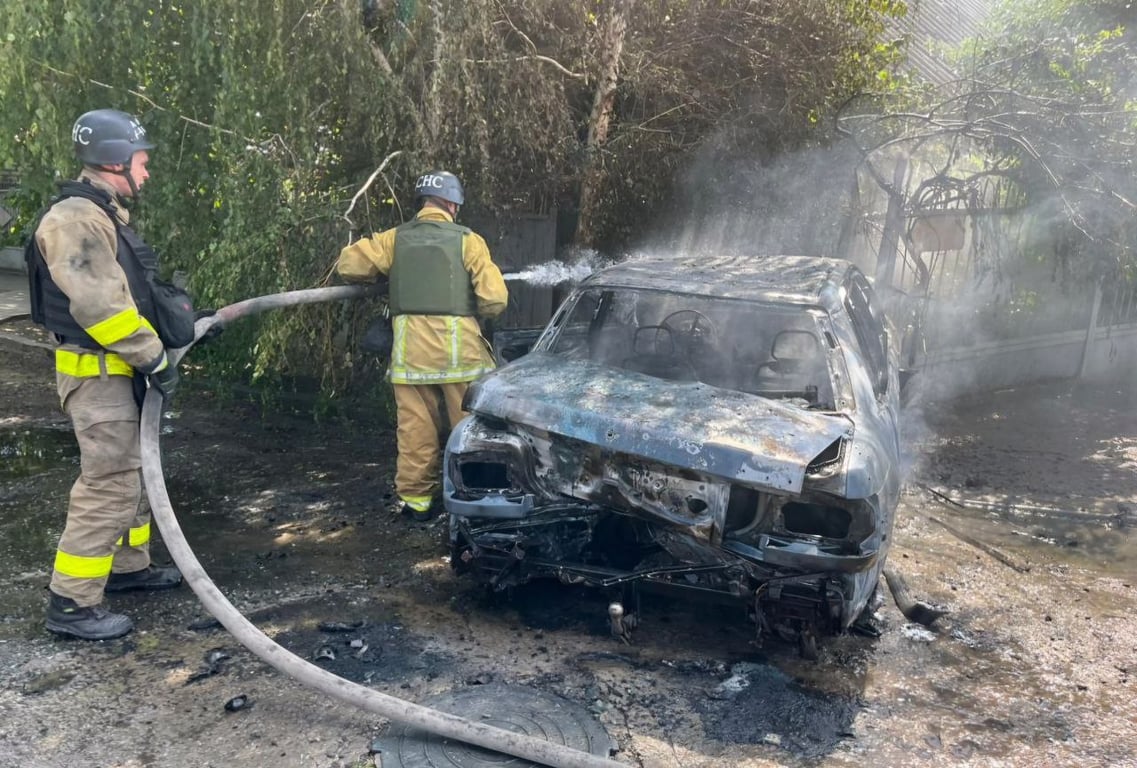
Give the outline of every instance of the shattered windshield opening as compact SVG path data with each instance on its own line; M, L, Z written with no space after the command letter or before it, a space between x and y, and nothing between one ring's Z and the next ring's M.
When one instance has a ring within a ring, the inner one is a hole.
M833 338L821 328L819 314L805 307L767 304L668 292L622 288L595 288L582 291L543 346L546 352L571 359L587 360L610 367L672 381L691 382L773 398L801 401L804 407L832 409L833 395L825 339Z

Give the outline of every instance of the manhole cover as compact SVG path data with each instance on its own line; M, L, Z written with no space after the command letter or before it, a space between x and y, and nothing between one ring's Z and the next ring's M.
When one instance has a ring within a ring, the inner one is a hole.
M603 726L583 707L556 695L520 686L489 685L477 686L438 695L421 702L426 706L502 729L539 738L595 755L607 757L615 750L615 745ZM384 768L479 768L483 767L540 768L537 763L447 739L411 726L395 726L391 733L393 750L382 754Z

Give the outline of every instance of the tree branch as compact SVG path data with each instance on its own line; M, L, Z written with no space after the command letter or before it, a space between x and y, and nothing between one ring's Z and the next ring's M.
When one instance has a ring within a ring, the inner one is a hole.
M480 64L489 64L514 63L522 61L533 60L549 64L567 76L574 79L582 80L586 78L585 74L574 72L565 67L554 59L546 56L535 54L498 59L467 59L465 63Z
M195 125L213 131L240 138L248 144L261 145L263 141L244 136L235 131L206 123L176 112L160 105L144 93L128 88L116 86L89 78L84 78L78 75L55 68L41 61L33 60L33 62L46 70L55 74L109 90L127 93L145 102L155 110L174 115L180 120L188 124Z
M387 155L387 156L354 195L351 200L350 204L342 217L353 230L357 227L349 217L349 215L354 208L358 200L394 158L402 154L402 150L397 150ZM387 185L389 190L391 188L388 181ZM384 179L386 183L386 177Z

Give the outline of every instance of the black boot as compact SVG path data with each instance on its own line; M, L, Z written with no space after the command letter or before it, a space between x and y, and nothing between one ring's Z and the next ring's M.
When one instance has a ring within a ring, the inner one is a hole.
M52 591L46 615L46 628L53 633L72 636L87 640L104 640L117 638L127 634L133 629L133 623L127 616L109 612L100 605L85 607L79 607L74 600L57 595Z
M112 573L107 580L104 592L115 593L137 590L159 590L177 587L182 581L182 575L176 566L162 567L152 565L143 570L125 573Z
M415 522L428 522L445 512L442 502L436 498L427 510L417 510L409 504L404 502L400 511L402 515L411 517Z

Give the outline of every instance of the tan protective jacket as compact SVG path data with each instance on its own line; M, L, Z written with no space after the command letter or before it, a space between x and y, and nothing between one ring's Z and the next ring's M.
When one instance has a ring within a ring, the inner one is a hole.
M100 374L132 376L136 367L148 371L161 361L164 347L155 330L139 313L131 294L127 278L117 261L117 234L115 226L104 211L91 201L72 196L56 204L44 215L34 235L54 282L69 299L71 316L106 350L105 355L75 346L62 345L56 352L56 367L59 374L86 379ZM129 212L119 204L115 189L95 175L84 172L79 178L110 194L119 220L124 224L129 223Z
M394 341L388 373L393 384L441 384L473 381L495 367L488 343L483 338L476 318L444 315L398 315L393 318ZM485 240L474 232L463 237L463 264L470 277L476 299L478 317L495 317L504 311L508 302L508 292L499 268L493 263ZM336 266L337 273L349 282L374 282L391 271L396 249L396 229L392 228L359 240L341 251ZM452 222L452 218L445 211L428 206L418 212L417 219Z

